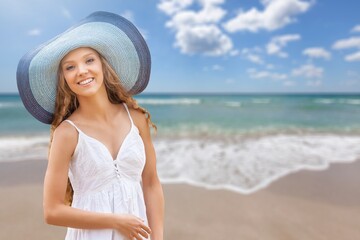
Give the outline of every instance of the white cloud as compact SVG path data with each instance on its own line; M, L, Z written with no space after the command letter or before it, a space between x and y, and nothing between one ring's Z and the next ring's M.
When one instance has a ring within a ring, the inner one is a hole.
M215 6L209 6L203 8L198 12L188 10L184 10L177 13L173 16L171 20L166 23L166 26L173 29L177 30L182 28L185 27L196 25L209 24L217 23L225 16L226 12L226 11L219 7Z
M282 51L282 47L283 49L287 44L288 42L300 40L301 38L302 37L298 34L287 34L289 35L284 35L275 37L271 39L271 41L267 44L266 49L267 47L267 53L270 55L276 55L283 58L285 58L289 55L287 53Z
M262 65L263 63L264 65L264 62L262 58L258 55L253 54L249 54L247 57L248 60L254 63Z
M354 26L351 31L352 32L360 32L360 24L355 26Z
M262 49L258 47L253 47L255 48L243 48L241 52L244 57L248 60L254 63L262 65L263 63L264 65L264 61L260 55L260 54L262 51Z
M360 48L360 37L353 37L346 39L342 39L335 42L332 47L334 48L332 49L340 49L353 48L355 47Z
M168 15L171 15L186 8L192 4L193 2L193 0L161 0L161 2L157 5L158 9L164 12Z
M308 48L304 50L303 50L302 54L307 56L311 58L323 58L327 60L329 60L331 57L331 53L320 47L314 47L312 48Z
M205 55L214 56L218 56L223 55L229 52L233 47L231 39L222 33L218 27L214 25L198 25L192 27L182 28L177 32L176 36L176 40L175 47L179 47L182 53L188 54L192 54L201 53Z
M217 5L224 2L224 0L198 0L202 8L198 11L187 10L187 8L192 5L195 1L162 0L158 6L160 10L171 16L171 18L165 25L169 28L175 31L175 41L174 46L180 49L181 53L188 54L201 54L211 56L218 56L228 54L237 55L236 50L234 53L232 40L225 34L222 31L217 25L221 19L225 16L226 11Z
M225 2L225 0L198 0L201 4L205 6L206 5L210 5L221 4Z
M315 65L307 64L292 70L292 75L295 76L303 76L306 78L320 78L323 76L323 72L324 72L323 68L314 66Z
M353 37L346 39L342 39L335 42L332 47L334 48L332 49L337 49L337 50L341 49L356 48L360 49L360 37ZM345 56L345 60L349 62L358 61L360 61L360 51L358 51L356 52Z
M34 28L36 29L32 29L27 32L27 35L32 36L39 36L41 34L41 30L38 28Z
M360 61L360 51L356 52L352 54L346 56L345 59L346 61L351 62L356 61Z
M249 74L250 78L257 79L263 79L263 78L275 80L283 80L287 79L287 75L285 74L280 74L275 72L263 71L258 71L258 70L254 68L251 68L247 70L248 74Z
M256 32L262 29L270 31L276 30L296 21L295 15L296 16L307 11L312 5L314 1L290 0L262 0L261 2L264 7L264 11L260 11L255 8L251 8L250 10L246 11L241 10L236 17L230 20L224 24L224 28L230 32L243 31L248 30L246 31Z

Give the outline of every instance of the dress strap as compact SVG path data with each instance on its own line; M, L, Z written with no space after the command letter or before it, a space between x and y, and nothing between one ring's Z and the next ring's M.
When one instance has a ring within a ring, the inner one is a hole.
M128 107L124 101L123 104L128 114L131 124L134 125L133 121L131 117L130 113L128 109Z
M70 120L66 119L65 121L69 123L74 127L75 127L77 131L82 133L82 131Z

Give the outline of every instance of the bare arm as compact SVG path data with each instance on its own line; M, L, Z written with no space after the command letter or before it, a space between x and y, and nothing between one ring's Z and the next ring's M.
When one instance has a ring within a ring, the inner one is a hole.
M69 166L71 158L77 143L77 132L72 126L67 123L63 123L54 131L53 141L50 150L49 159L44 182L44 189L43 202L44 216L46 223L54 225L86 229L107 229L105 228L117 229L125 235L136 233L134 229L142 228L149 232L148 227L144 225L140 218L130 215L123 215L108 213L99 213L81 210L68 206L64 204L64 198L66 190Z
M152 229L151 238L153 240L163 240L164 216L164 199L162 187L159 180L157 173L156 166L156 154L152 142L150 133L150 129L148 125L144 114L134 111L135 118L137 122L138 127L145 146L146 158L146 162L142 176L143 189L145 202L147 211L147 216L150 228Z

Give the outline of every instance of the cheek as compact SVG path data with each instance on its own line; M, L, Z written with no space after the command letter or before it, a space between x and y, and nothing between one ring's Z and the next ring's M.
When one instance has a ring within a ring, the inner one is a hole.
M97 71L102 73L103 72L102 65L98 64L100 65L97 65Z
M68 84L69 85L71 85L71 83L74 79L74 74L73 74L70 72L65 72L64 74L63 72L65 80Z
M64 74L65 82L65 83L70 89L70 90L74 91L74 80L73 82L71 76L67 75Z
M103 79L104 74L103 73L102 66L101 66L99 67L98 67L96 71L97 71L99 77L100 75Z
M73 92L77 91L76 90L74 86L75 85L69 84L70 83L66 81L65 83L69 89Z

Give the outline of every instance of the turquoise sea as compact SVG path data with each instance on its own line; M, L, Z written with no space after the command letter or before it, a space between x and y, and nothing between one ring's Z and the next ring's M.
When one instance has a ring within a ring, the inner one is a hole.
M143 94L135 97L140 105L144 107L151 113L153 121L158 126L158 135L153 138L157 154L159 175L164 182L185 182L210 188L227 188L243 193L250 193L265 186L280 177L302 169L311 169L318 170L325 169L333 162L350 162L360 159L360 93L358 94ZM46 159L49 127L35 120L25 109L18 95L0 95L0 161L14 161L30 159Z
M337 94L294 94L290 95L282 94L265 95L261 94L224 95L218 94L207 95L203 94L144 94L136 97L139 104L150 111L153 121L159 126L159 135L190 135L230 135L257 131L303 132L360 133L360 94L345 95ZM0 135L12 135L43 132L48 132L48 126L37 121L26 111L18 95L0 95Z

